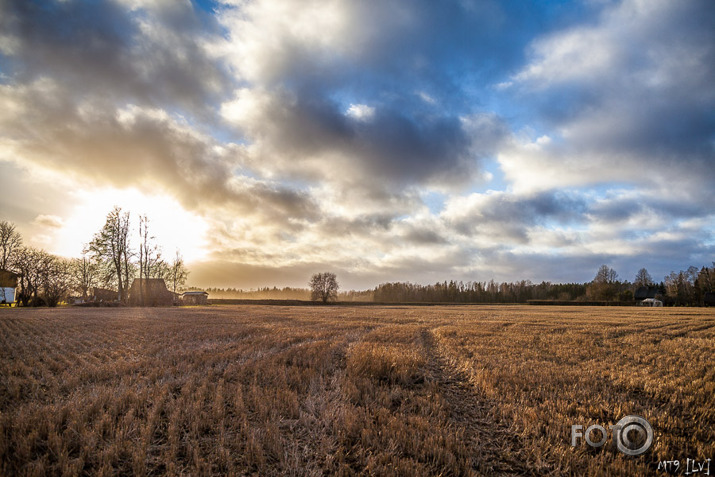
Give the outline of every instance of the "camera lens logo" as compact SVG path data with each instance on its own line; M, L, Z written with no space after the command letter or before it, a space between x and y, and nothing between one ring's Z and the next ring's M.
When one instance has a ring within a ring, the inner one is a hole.
M654 436L652 427L644 418L637 416L630 415L623 418L614 425L609 426L613 433L613 437L618 450L624 454L631 456L636 456L645 453L652 445ZM584 426L578 425L572 425L572 446L576 446L579 438L583 438L590 447L602 447L606 442L608 438L606 429L602 425L595 424L588 427L585 432L581 432ZM594 430L598 432L601 436L600 440L594 442L593 437Z
M626 416L619 421L613 428L616 429L615 436L616 443L619 450L626 455L635 456L642 454L648 450L653 442L653 430L649 423L645 419L638 416ZM633 433L638 436L632 439Z

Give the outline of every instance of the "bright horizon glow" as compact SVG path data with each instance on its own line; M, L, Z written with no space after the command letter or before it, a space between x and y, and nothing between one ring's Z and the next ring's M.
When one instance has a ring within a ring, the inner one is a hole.
M66 257L80 257L83 248L104 225L107 215L115 205L130 213L132 229L130 233L130 243L134 249L138 244L138 221L140 215L146 214L149 219L149 231L162 250L162 255L166 261L171 261L178 249L187 264L206 258L207 252L205 239L208 226L202 218L183 209L177 201L167 196L146 194L135 189L124 189L106 188L99 190L89 190L77 191L75 195L78 203L53 234L51 243L48 247L48 251Z

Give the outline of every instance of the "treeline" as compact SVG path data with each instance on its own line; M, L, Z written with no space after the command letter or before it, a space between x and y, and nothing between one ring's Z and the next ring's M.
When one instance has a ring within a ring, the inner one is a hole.
M619 279L616 271L606 265L601 266L593 280L586 283L569 283L565 284L546 282L535 284L527 280L499 283L492 280L488 282L471 281L466 283L453 281L424 285L401 282L380 284L373 291L374 302L398 303L526 303L530 300L568 302L632 302L636 300L638 292L662 301L665 306L715 306L715 261L712 267L690 267L686 270L671 273L658 283L653 280L646 269L639 270L633 282Z
M288 300L310 300L311 293L309 289L286 287L282 288L272 287L259 288L255 290L246 290L234 288L204 288L188 287L188 291L197 290L202 290L208 292L210 297L216 299L240 299L263 300L267 299Z
M76 258L65 258L51 254L40 248L25 246L21 235L13 224L7 221L0 221L0 270L17 274L17 293L15 298L19 306L55 306L71 297L87 299L96 288L103 288L115 293L117 301L126 303L131 282L136 278L162 278L174 292L186 282L188 271L179 252L171 259L165 259L150 230L148 217L144 215L139 217L137 229L132 227L129 213L116 206L107 216L105 224L84 247L83 256ZM134 243L132 232L138 232L138 240Z
M530 300L538 299L543 300L576 300L580 297L585 295L587 285L574 283L562 284L555 284L548 282L534 284L527 280L516 282L505 282L499 283L492 280L488 282L471 281L466 283L459 281L446 281L429 285L422 285L401 282L385 283L376 287L373 292L373 300L377 302L449 303L525 303Z
M662 301L665 306L715 306L715 262L712 267L690 267L686 270L671 273L659 282L655 282L645 268L639 270L633 281L620 280L616 271L606 265L600 267L592 281L584 283L554 283L545 281L537 283L526 280L512 282L480 281L446 281L425 285L403 282L382 283L372 290L339 292L337 300L341 302L415 303L526 303L530 301L548 302L601 303L632 303L647 296ZM266 287L255 290L207 288L211 298L220 299L243 299L310 300L310 289Z
M666 305L685 306L715 306L715 261L712 267L703 267L699 269L693 266L683 271L670 273L661 285L663 292L663 300Z
M257 300L311 300L311 290L307 288L302 288L286 287L280 288L275 287L264 287L253 290L246 290L235 288L201 288L191 287L187 288L188 291L197 290L207 291L212 299L234 299ZM350 290L338 293L337 301L373 301L373 290L361 291Z

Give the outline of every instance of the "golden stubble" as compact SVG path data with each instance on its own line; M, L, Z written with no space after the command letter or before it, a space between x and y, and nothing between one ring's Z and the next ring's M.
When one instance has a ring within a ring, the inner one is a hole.
M508 474L641 475L654 472L660 460L715 457L715 313L707 309L644 309L612 307L467 306L410 307L335 307L216 306L200 308L138 309L2 309L0 313L0 475L92 474L291 475L465 475ZM570 445L571 425L614 424L628 413L645 417L655 430L655 443L643 457L626 457L609 445L599 449Z

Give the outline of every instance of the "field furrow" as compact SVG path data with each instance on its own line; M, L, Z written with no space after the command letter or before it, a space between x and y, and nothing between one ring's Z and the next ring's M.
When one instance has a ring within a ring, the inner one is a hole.
M715 456L715 314L709 309L661 309L503 306L363 307L214 306L199 308L138 309L0 309L0 475L254 475L655 475L659 461L688 458L704 461ZM618 452L612 438L601 448L571 444L571 426L598 424L606 427L631 414L645 417L654 428L654 443L644 454L633 458Z

